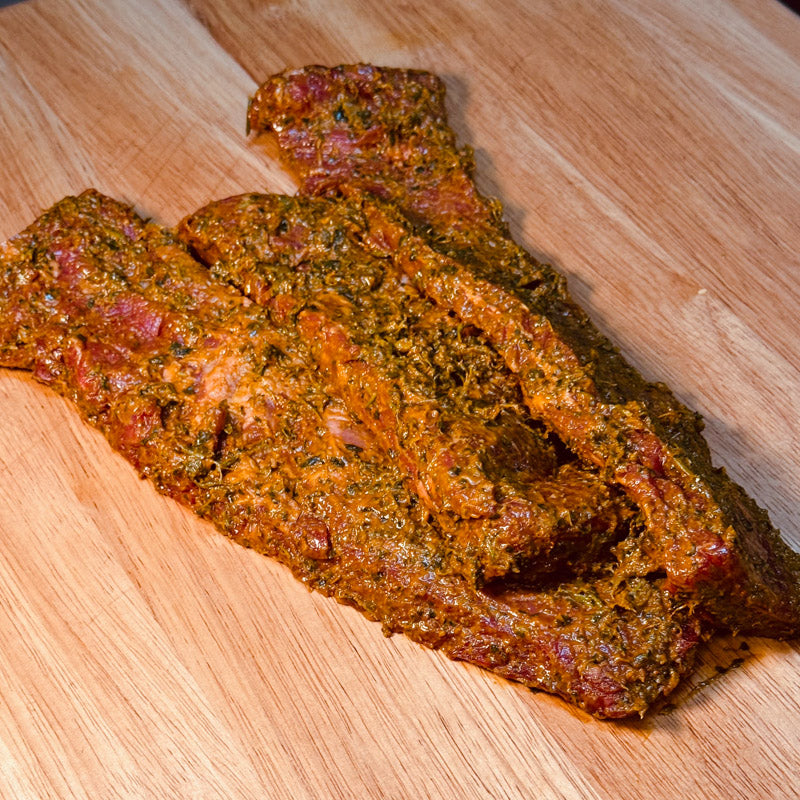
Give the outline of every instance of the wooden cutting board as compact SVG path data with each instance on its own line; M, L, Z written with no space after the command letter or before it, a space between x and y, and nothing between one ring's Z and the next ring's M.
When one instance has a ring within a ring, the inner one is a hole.
M666 380L683 400L704 415L714 457L766 507L793 546L800 546L796 509L800 500L800 262L800 19L773 0L585 0L492 0L381 3L376 0L253 3L246 0L31 0L0 9L0 239L14 234L60 197L94 185L168 225L212 198L249 190L293 191L268 144L244 137L245 106L258 81L287 66L358 61L432 69L446 80L453 126L476 151L479 185L504 202L514 235L567 274L574 294L647 377ZM382 632L354 611L307 592L281 566L235 546L150 488L63 402L22 374L0 370L0 798L791 798L800 794L800 651L797 644L729 636L714 641L668 711L626 724L600 723L552 698L531 692Z

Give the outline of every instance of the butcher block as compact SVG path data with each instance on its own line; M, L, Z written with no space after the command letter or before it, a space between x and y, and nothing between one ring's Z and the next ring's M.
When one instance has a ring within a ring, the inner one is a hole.
M461 143L474 148L479 188L502 202L511 231L529 250L564 273L574 296L647 379L667 382L680 399L703 416L714 459L764 507L791 547L800 548L800 42L800 18L774 0L448 0L381 3L371 0L27 0L0 7L0 241L12 236L58 199L94 186L168 227L208 201L247 191L293 192L296 186L267 138L245 134L247 101L262 79L289 67L360 62L431 70L445 80L449 117ZM592 798L793 798L800 794L800 645L725 633L702 648L696 669L666 701L639 721L599 721L564 703L382 632L354 610L308 591L277 563L238 546L152 488L65 402L22 372L0 371L0 798Z

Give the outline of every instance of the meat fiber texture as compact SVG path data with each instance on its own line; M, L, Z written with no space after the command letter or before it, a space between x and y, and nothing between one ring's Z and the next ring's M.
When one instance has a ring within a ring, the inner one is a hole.
M516 245L508 236L499 205L476 192L469 150L458 148L444 115L444 85L429 73L359 66L312 67L276 75L261 87L247 110L250 129L276 131L286 160L302 181L299 197L253 194L210 203L170 232L140 219L130 207L92 191L62 200L0 250L0 364L23 369L75 402L82 415L158 489L192 508L234 540L283 561L306 585L359 608L390 631L565 699L602 718L642 714L689 671L699 642L718 627L784 638L800 632L799 558L782 542L763 512L711 462L698 417L679 404L664 386L645 383L570 299L561 276Z
M73 401L84 418L162 492L189 506L234 540L283 561L306 585L356 606L390 632L404 632L416 641L536 688L556 693L599 717L622 717L644 712L658 697L670 691L689 667L702 632L699 620L655 581L629 581L624 587L610 576L573 577L543 591L499 585L481 591L465 575L459 556L406 483L406 477L391 459L382 457L370 434L324 391L299 336L232 288L212 277L168 232L139 218L130 208L92 191L62 200L0 251L0 364L30 370L37 379Z
M765 513L721 470L713 468L699 418L678 402L665 386L646 383L571 300L561 277L510 240L497 203L481 197L472 179L472 160L468 149L459 150L445 115L443 82L429 73L360 65L330 68L313 66L276 75L259 88L248 109L249 130L275 132L285 160L301 180L301 191L311 194L345 195L361 203L374 249L391 255L418 290L480 332L518 378L529 413L587 465L593 466L626 494L638 511L643 531L634 544L617 548L617 574L664 574L666 589L692 605L715 626L775 637L796 636L800 630L800 557L781 540Z
M210 204L180 224L178 234L215 275L230 282L263 307L278 327L289 325L303 341L330 394L339 398L406 475L407 486L433 515L477 584L509 574L526 583L564 571L588 571L603 563L611 545L626 535L632 511L619 491L552 442L526 411L517 379L479 332L429 300L408 281L392 254L374 253L368 244L365 213L357 204L323 198L246 195Z

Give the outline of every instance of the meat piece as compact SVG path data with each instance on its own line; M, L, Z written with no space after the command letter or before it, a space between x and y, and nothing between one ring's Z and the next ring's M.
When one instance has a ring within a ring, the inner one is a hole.
M358 205L324 199L249 194L211 203L179 224L178 234L215 275L238 287L267 310L276 324L296 326L330 392L339 397L407 476L408 485L437 518L478 583L509 573L553 571L568 564L573 571L595 567L608 559L611 544L625 535L630 511L596 474L570 463L560 465L553 444L530 423L516 378L477 332L431 302L407 281L391 254L377 256L361 243L368 235L365 218Z
M188 505L236 541L279 559L310 587L356 606L390 632L404 632L416 641L531 686L557 693L598 716L622 717L643 712L655 699L671 690L688 667L702 632L702 622L661 587L662 580L571 579L544 593L495 585L480 592L449 563L454 558L391 462L366 459L369 447L355 452L346 446L355 439L366 442L364 431L348 431L341 409L330 411L330 400L295 352L296 341L285 338L258 306L214 279L166 232L115 201L91 191L59 202L24 232L0 247L0 364L24 369L75 402L83 418L100 429L114 446L165 493Z
M472 180L473 160L470 148L457 148L455 137L447 122L444 104L445 86L437 76L420 70L386 69L364 64L333 67L309 66L277 75L265 82L250 101L247 117L248 131L276 131L281 150L291 168L301 177L305 193L321 195L347 185L391 201L426 226L435 220L443 231L458 227L470 230L475 224L501 226L501 206L480 196Z
M800 556L785 545L765 514L723 471L713 468L699 418L678 402L665 386L646 383L572 301L559 274L537 261L510 240L496 204L481 198L471 179L471 164L447 126L442 83L426 73L358 65L332 68L310 67L274 76L259 89L248 108L248 124L253 131L276 131L286 160L299 175L304 192L360 195L376 253L393 254L416 287L483 333L518 377L529 410L588 465L594 465L626 492L645 518L646 532L636 547L626 549L620 571L632 575L663 568L671 591L707 612L719 626L778 638L800 634Z

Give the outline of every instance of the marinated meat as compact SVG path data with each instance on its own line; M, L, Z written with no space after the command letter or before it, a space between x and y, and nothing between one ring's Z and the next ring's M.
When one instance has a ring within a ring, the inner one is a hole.
M363 205L375 253L393 254L416 287L485 335L518 378L531 415L560 437L570 450L624 490L645 519L645 534L620 551L619 575L635 576L664 570L669 590L711 617L718 626L782 638L800 634L800 556L785 545L764 512L721 470L713 468L699 418L679 403L664 385L647 383L599 332L568 295L563 279L548 265L541 264L510 240L497 204L481 197L471 178L472 165L468 150L459 150L446 120L443 84L434 76L419 72L357 65L329 68L315 66L283 73L268 80L251 100L247 118L251 131L275 131L285 158L300 177L303 192L347 195Z
M696 647L715 625L781 637L800 632L800 557L784 545L763 512L710 461L699 420L663 386L646 383L570 299L562 277L511 241L496 202L483 198L474 186L470 150L459 150L445 119L443 84L428 73L359 66L311 67L274 77L259 90L247 113L252 130L276 130L285 156L302 178L303 197L248 195L211 204L183 222L177 235L140 219L130 208L92 191L62 201L0 249L0 364L24 369L68 398L142 474L238 542L280 559L301 581L420 643L562 697L603 718L641 714L690 668Z
M671 690L688 667L703 632L702 622L664 587L662 578L574 577L546 590L521 589L496 581L483 592L459 574L457 557L404 482L404 475L371 444L371 434L328 397L291 338L259 307L214 278L177 243L172 234L139 218L127 207L92 191L62 200L26 230L0 248L0 364L31 370L36 378L75 402L83 418L101 430L115 448L162 491L191 507L234 540L282 560L308 586L356 606L390 632L401 631L421 643L526 684L559 694L598 716L620 717L643 712L655 699Z
M392 254L376 255L360 243L367 234L364 215L358 205L324 199L249 194L212 203L180 223L179 235L215 275L235 285L266 309L275 323L298 332L332 395L338 396L406 475L409 487L432 512L478 584L513 571L523 583L547 573L594 568L608 557L611 544L625 535L630 511L596 474L570 461L560 464L553 444L532 424L523 404L518 381L472 326L466 326L418 292L399 269Z
M459 229L471 233L477 228L502 228L502 207L480 195L472 179L473 159L469 146L459 149L445 114L445 86L437 76L420 70L390 69L358 64L335 67L309 66L279 74L266 81L250 101L247 117L247 131L275 131L285 161L302 180L302 189L309 194L336 193L345 185L390 201L417 221L450 235Z

